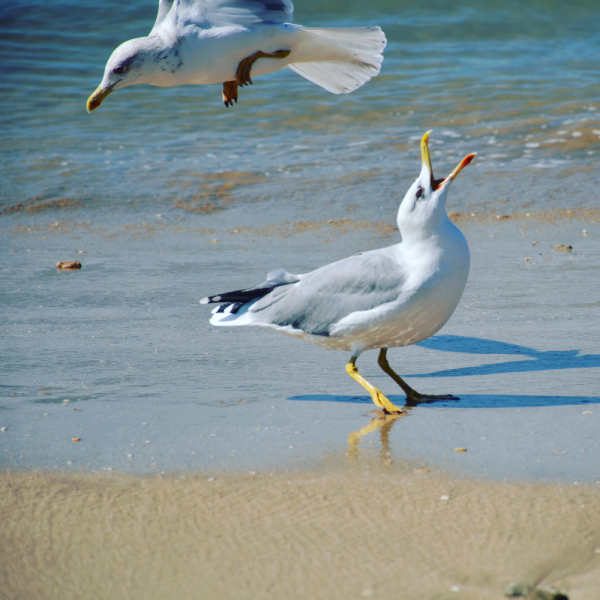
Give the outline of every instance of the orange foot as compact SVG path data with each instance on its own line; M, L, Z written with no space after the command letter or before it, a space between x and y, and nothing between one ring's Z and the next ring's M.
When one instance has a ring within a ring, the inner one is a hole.
M237 103L238 95L238 85L242 87L248 84L253 84L251 77L251 72L252 66L259 58L268 58L285 59L291 52L291 50L278 50L272 53L267 53L259 51L243 59L239 64L236 73L236 80L232 81L224 82L222 95L224 103L226 107L232 106L234 101Z
M233 102L237 103L238 97L238 85L237 81L228 81L223 83L222 98L224 103L226 107L233 106Z
M249 84L253 84L250 74L251 74L251 69L254 62L261 58L270 58L283 59L290 55L291 50L278 50L272 53L267 53L259 51L248 57L247 57L240 62L236 73L237 83L241 86Z

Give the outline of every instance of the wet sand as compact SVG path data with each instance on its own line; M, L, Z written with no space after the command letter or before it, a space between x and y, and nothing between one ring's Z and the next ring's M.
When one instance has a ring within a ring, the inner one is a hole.
M439 473L369 461L347 465L332 465L310 472L282 472L229 475L192 474L163 477L144 477L4 472L0 478L0 511L3 523L0 533L0 589L2 598L43 599L119 598L144 599L186 598L191 599L332 598L431 599L461 598L481 600L501 598L504 587L515 580L533 585L554 584L572 600L597 600L600 587L600 486L490 482L450 478Z
M599 229L597 208L476 207L456 204L449 208L471 244L473 263L470 281L457 312L441 333L420 345L393 351L402 373L422 391L459 394L460 402L418 407L388 427L378 427L370 400L344 374L345 357L263 331L214 332L197 302L205 294L260 277L276 264L302 271L357 251L393 243L395 207L379 219L348 218L341 209L324 219L294 214L265 226L246 206L215 213L207 223L192 211L189 223L132 219L116 228L85 221L20 221L9 226L7 339L0 447L0 599L321 599L380 598L394 600L499 599L510 582L555 585L572 600L598 600L600 587L600 488L597 465L600 454L597 339ZM361 369L397 401L403 401L375 367L375 352L361 361ZM57 272L56 260L80 258L84 267L78 272Z

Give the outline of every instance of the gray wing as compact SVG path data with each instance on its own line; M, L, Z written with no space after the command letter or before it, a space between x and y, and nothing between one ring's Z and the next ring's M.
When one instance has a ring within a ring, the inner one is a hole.
M252 305L249 312L256 314L257 321L282 326L290 326L311 334L328 336L331 326L353 312L369 310L396 300L400 296L405 279L402 268L388 247L386 248L356 255L328 265L301 277L300 281L295 284L278 287Z
M157 20L152 31L160 27L174 27L181 28L189 24L194 24L202 28L208 28L214 26L241 25L249 25L257 23L281 23L290 22L293 17L293 5L291 0L160 0Z

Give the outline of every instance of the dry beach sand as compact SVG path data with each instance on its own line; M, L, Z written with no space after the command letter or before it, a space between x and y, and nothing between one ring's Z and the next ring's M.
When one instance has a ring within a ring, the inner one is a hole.
M371 461L343 465L342 461L313 472L284 472L235 475L144 477L105 475L61 475L41 473L4 473L0 478L0 598L71 600L83 598L139 599L345 599L371 597L385 599L499 599L505 586L514 580L532 584L554 584L572 600L597 600L600 587L600 486L488 482L449 478L442 474Z

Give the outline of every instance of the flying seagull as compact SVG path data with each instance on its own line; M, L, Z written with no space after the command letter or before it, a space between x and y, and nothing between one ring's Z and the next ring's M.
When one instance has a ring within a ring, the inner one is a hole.
M335 94L349 93L366 83L380 71L386 39L381 29L375 26L352 28L308 28L292 24L293 6L291 0L160 0L158 15L153 28L148 36L127 41L118 47L108 60L102 82L87 101L88 113L97 108L112 91L137 83L146 83L161 87L167 87L185 84L223 84L222 98L226 108L238 100L238 87L253 83L252 77L269 73L287 67L312 82Z
M266 281L255 287L202 298L201 304L218 303L209 322L216 326L258 326L303 339L326 348L352 352L346 368L347 373L368 391L374 403L386 413L404 412L358 373L356 361L361 353L370 349L380 348L378 364L405 392L408 406L438 400L457 399L452 396L436 396L420 394L412 388L391 369L386 356L388 348L414 344L432 336L446 323L456 308L466 285L470 262L469 248L463 235L446 214L445 203L451 183L462 169L471 162L476 154L468 154L446 178L434 179L428 147L429 132L423 136L421 144L422 166L420 174L406 194L400 206L397 221L402 241L391 246L357 254L305 274L294 275L282 269L269 272Z

